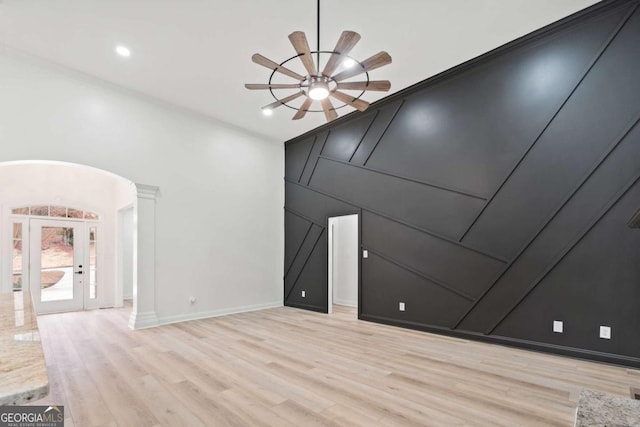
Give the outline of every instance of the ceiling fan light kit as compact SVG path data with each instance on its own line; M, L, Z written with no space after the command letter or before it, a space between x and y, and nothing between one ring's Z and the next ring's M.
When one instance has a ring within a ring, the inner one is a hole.
M309 112L323 112L328 122L338 117L336 110L348 106L364 111L368 108L369 103L360 98L368 91L389 91L391 86L388 80L373 81L369 79L369 72L392 62L390 55L382 51L360 62L348 55L362 36L353 31L343 31L333 51L320 51L320 0L317 0L318 19L317 38L318 42L317 50L311 52L305 33L301 31L295 31L288 36L297 54L279 64L257 53L252 56L252 62L272 70L267 84L244 84L248 90L268 90L276 101L262 108L264 115L271 115L274 109L283 105L296 111L292 119L297 120L301 119ZM298 57L306 72L305 76L290 69L286 64ZM284 75L297 81L296 83L272 83L276 74ZM297 89L296 93L282 97L278 96L275 91ZM324 67L320 72L320 54L330 55ZM289 103L301 97L305 98L299 108ZM364 74L366 79L361 81L344 81ZM320 102L322 109L316 110L310 109L314 101ZM340 101L342 105L334 106L330 98ZM344 92L344 90L360 92L355 96Z

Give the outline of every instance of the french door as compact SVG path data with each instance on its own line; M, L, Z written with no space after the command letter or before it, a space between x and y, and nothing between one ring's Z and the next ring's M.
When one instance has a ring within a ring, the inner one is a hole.
M87 237L87 227L85 222L47 219L30 219L29 263L30 267L29 276L29 286L34 302L36 313L41 314L57 312L83 310L85 306L85 282L89 280L90 266L86 265L85 258L85 253Z

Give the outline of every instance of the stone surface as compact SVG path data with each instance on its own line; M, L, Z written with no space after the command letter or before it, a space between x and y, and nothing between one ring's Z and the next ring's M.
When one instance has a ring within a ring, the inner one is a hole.
M26 292L13 292L5 294L0 294L0 405L10 405L21 404L45 397L49 391L49 384L44 355L30 293Z
M580 394L576 418L576 427L613 426L640 426L640 401L600 392L589 390L583 390Z

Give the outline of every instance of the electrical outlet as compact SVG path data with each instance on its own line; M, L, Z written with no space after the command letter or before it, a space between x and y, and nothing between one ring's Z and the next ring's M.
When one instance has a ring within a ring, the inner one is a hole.
M599 333L600 338L605 339L611 339L611 327L607 326L600 326L600 335Z
M553 322L553 332L556 333L563 333L563 321L559 321L555 320Z
M304 299L306 296L306 291L302 290L304 291L301 291L301 295Z
M368 250L363 250L363 258L366 258L364 259L368 258Z
M399 311L405 311L405 303L403 302L399 302Z

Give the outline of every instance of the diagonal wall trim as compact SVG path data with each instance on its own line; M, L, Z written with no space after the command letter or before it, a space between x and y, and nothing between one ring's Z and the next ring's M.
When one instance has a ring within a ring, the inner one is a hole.
M309 177L306 181L306 185L309 185L312 179L316 169L319 160L319 156L322 152L324 149L327 140L331 132L329 130L324 136L323 140L317 153L315 161L313 167L309 173ZM313 149L312 148L311 152L315 151ZM313 147L314 149L315 147L315 143Z
M630 8L630 9L602 46L594 58L586 68L581 77L564 101L560 105L542 130L530 145L507 175L505 177L495 191L491 194L483 207L459 239L462 243L463 240L471 230L498 194L520 166L536 144L544 134L565 106L610 45L631 17L639 5L637 4Z
M301 249L302 249L304 242L307 238L313 226L313 223L309 223L309 225L303 238L300 244L297 249L295 254L290 264L286 269L283 279L286 278L295 262L295 261L299 254Z
M602 219L615 205L634 185L640 178L640 174L637 174L634 178L627 183L607 204L601 211L579 234L575 239L568 244L548 266L529 286L519 299L489 328L485 332L485 334L490 334L508 317L545 278L548 274L552 272L555 268L573 249Z
M316 238L311 250L307 255L302 267L299 272L292 284L291 288L285 297L284 301L286 302L289 298L298 281L299 278L316 248L318 243L324 234L326 230L323 228Z
M363 135L360 139L357 145L348 160L349 164L350 163L366 137L372 127L376 121L380 113L380 110L376 110L375 114L366 130Z
M313 224L315 224L325 229L325 225L301 213L295 210L285 206L284 210L296 216L309 222Z
M321 155L317 158L339 163L344 165L358 168L372 172L381 174L395 178L416 183L419 184L442 190L459 194L470 197L482 200L487 200L486 197L459 189L425 181L420 180L406 176L399 175L394 173L366 166L351 163Z
M318 137L317 134L314 138L308 153L307 154L307 159L306 157L305 163L300 173L300 175L297 181L298 182L302 181L302 176L303 176L312 153L316 143Z
M394 120L404 105L405 103L405 102L404 98L393 115L391 119L385 128L377 142L376 142L363 163L363 166L367 166L366 165L373 153L376 149Z
M353 164L364 165L372 151L386 133L390 123L393 119L400 106L405 100L396 100L395 102L385 106L383 108L377 109L376 114L368 130L364 136L360 141L349 162Z
M305 185L300 183L298 183L289 179L285 178L285 182L292 184L305 189L325 196L341 202L347 204L351 205L355 207L359 206L356 204L335 196L329 194L321 190L316 189L310 186Z
M640 114L625 130L621 136L615 141L595 163L592 167L581 179L575 189L573 189L563 201L552 213L546 221L540 226L536 232L517 253L515 257L506 265L504 269L493 282L461 317L456 323L454 328L457 328L460 324L475 308L478 304L493 288L504 275L522 255L556 216L560 213L567 204L582 187L587 181L633 129L640 121Z
M496 260L506 264L509 261L504 258L470 246L466 244L434 232L422 228L393 217L372 209L364 207L362 207L355 203L335 196L318 189L298 183L289 179L285 178L286 182L334 199L343 203L348 204L387 219L406 226L450 243L454 245L459 246L485 256Z
M469 301L474 301L474 298L456 289L452 286L438 279L436 279L409 266L375 249L371 249L371 247L367 246L366 249L371 253L415 275L435 284L436 285L460 297Z

